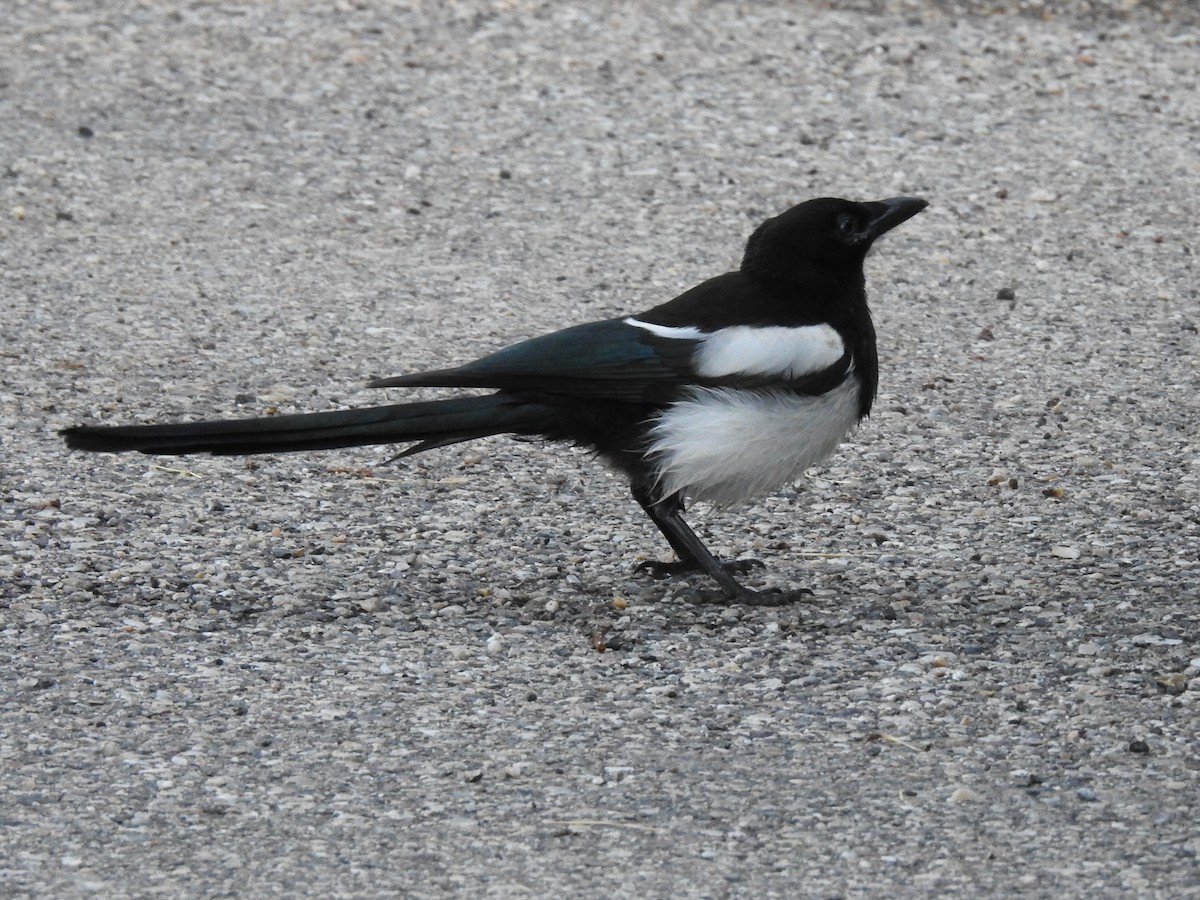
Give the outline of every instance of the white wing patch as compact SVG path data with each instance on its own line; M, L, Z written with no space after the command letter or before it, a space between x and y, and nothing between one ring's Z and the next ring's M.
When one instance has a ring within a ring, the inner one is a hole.
M625 324L645 330L659 337L672 339L698 341L705 338L705 333L694 327L678 327L666 326L642 321L632 317L624 319Z
M845 346L837 330L827 324L797 327L763 327L737 326L725 328L706 335L695 356L697 374L707 379L735 375L770 375L789 380L817 372L836 363L845 354Z
M661 338L699 342L692 360L698 376L711 379L740 375L760 375L777 376L782 380L791 380L820 371L835 364L845 354L845 346L838 331L828 324L793 327L732 326L706 333L695 327L674 327L645 322L631 317L624 320L625 324L642 329Z

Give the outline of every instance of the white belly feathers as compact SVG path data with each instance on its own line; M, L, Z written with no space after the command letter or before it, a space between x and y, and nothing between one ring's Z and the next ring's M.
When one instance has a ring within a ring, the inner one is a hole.
M690 398L676 402L661 413L651 432L651 450L665 496L680 491L692 498L726 506L767 493L799 477L808 468L826 459L858 422L860 380L852 374L836 388L820 396L803 396L783 390L750 390L718 387L694 389Z

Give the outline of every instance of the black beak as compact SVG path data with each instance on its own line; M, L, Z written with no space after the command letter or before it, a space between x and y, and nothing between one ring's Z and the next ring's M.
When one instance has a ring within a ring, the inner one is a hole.
M912 217L928 206L928 202L920 198L898 197L865 204L873 215L865 229L865 235L868 243Z

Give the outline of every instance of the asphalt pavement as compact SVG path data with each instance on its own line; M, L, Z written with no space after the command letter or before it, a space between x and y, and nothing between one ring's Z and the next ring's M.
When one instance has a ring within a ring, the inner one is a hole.
M6 5L0 53L0 895L16 898L416 897L1200 897L1200 347L1200 10L1186 2L715 2L196 3L21 1ZM55 431L78 422L142 422L315 410L380 401L368 379L457 363L545 330L645 309L734 266L755 224L803 199L924 196L931 207L878 243L866 275L880 340L881 390L873 415L827 465L751 507L692 510L691 521L718 554L764 560L748 583L814 592L782 609L695 604L688 584L647 580L636 563L670 554L619 478L581 451L494 438L393 463L391 447L241 459L68 453Z

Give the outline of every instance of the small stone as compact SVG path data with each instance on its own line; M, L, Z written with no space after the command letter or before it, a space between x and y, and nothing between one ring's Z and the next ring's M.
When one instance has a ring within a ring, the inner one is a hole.
M1150 748L1148 743L1141 739L1134 739L1129 742L1128 749L1130 753L1145 754L1150 753Z
M1184 693L1188 689L1189 680L1182 672L1176 672L1161 676L1156 679L1156 683L1163 692L1173 695L1179 695Z
M980 801L980 795L971 789L966 787L960 787L953 791L951 795L947 798L949 803L960 804Z
M1080 558L1081 552L1076 548L1065 546L1056 546L1050 549L1051 555L1058 558L1073 560Z
M1099 798L1095 791L1089 787L1082 787L1076 792L1079 799L1085 802L1097 802Z

